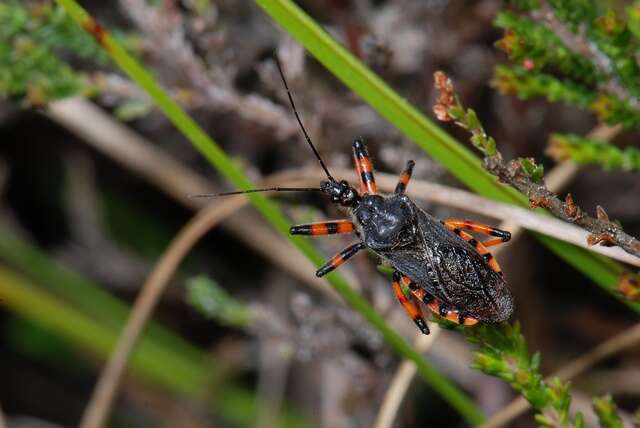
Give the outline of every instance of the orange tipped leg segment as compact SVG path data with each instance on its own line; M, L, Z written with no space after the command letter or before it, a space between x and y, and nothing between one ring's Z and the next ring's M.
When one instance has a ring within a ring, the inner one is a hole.
M357 252L365 248L365 244L363 242L359 242L348 247L343 250L332 258L324 265L316 271L316 276L321 277L325 275L334 270L340 266L350 258L354 256Z
M406 190L408 184L411 178L412 173L415 163L413 160L409 160L405 168L400 175L398 183L395 189L395 194L403 194Z
M443 225L449 230L456 234L473 246L476 250L483 258L490 268L496 272L502 274L502 270L493 256L486 247L496 245L510 241L511 235L509 232L494 228L488 225L477 223L469 220L447 219L442 221ZM479 242L463 230L468 230L477 232L483 234L497 237L484 242Z
M423 334L428 335L430 332L426 322L419 307L415 302L408 299L405 295L400 284L403 275L398 271L394 271L392 284L395 295L409 316L415 323Z
M457 310L447 308L445 304L428 293L424 289L419 287L408 277L396 271L400 277L400 281L404 286L408 288L416 299L423 302L432 312L454 323L466 326L471 326L477 324L478 320L474 318L465 316Z
M367 193L371 195L377 193L377 187L373 172L373 166L365 145L363 141L357 138L353 143L353 149L355 165L359 180L362 193Z
M292 226L290 229L290 234L294 235L323 236L337 234L344 234L354 232L355 227L352 221L348 220L336 220L334 221L306 224Z

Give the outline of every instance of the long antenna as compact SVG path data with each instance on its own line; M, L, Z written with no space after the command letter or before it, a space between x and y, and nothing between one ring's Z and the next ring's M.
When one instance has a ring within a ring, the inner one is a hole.
M303 192L306 191L322 191L318 188L296 188L274 187L270 187L272 188L253 189L241 191L235 191L219 193L211 194L201 194L191 195L190 198L211 198L215 197L237 195L241 194L262 192L277 191L283 192L290 191L292 192L297 191Z
M298 113L292 96L285 78L281 65L277 56L277 54L274 58L276 64L282 80L286 89L288 98L290 102L292 108L297 121L299 124L306 139L314 154L327 176L329 180L333 182L336 181L329 172L327 168L316 149L303 125Z

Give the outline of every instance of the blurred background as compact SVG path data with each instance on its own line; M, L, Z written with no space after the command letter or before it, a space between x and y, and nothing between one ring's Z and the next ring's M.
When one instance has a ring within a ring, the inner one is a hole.
M229 207L229 199L201 200L188 195L233 190L185 140L132 82L122 75L52 2L6 2L0 15L7 22L34 20L21 42L53 41L24 71L24 89L0 100L0 408L7 427L77 426L131 305L170 244L203 205L221 205L218 221L185 249L131 362L111 414L110 427L186 427L289 426L373 427L401 362L380 337L323 282L315 279L313 267L249 207ZM351 169L351 142L357 135L365 139L377 171L398 174L410 158L416 161L414 179L461 187L444 169L342 85L251 1L172 1L116 0L80 2L128 47L253 180L279 184L276 173L292 179L319 169L297 126L271 57L278 54L307 130L330 169ZM489 86L494 66L507 60L493 45L503 32L491 25L501 1L452 2L444 0L305 0L298 3L344 45L429 118L435 97L431 74L440 68L449 74L466 105L474 108L506 158L530 155L552 170L554 163L543 154L550 132L587 133L598 124L591 114L570 107L503 96ZM516 312L531 351L541 352L542 373L549 373L634 324L638 316L525 234L498 255L515 298ZM517 397L508 384L470 369L472 347L456 332L443 331L428 348L425 358L469 394L490 415ZM565 188L592 214L599 203L633 235L640 234L639 175L585 167ZM575 403L584 407L592 394L611 392L622 410L631 413L640 405L640 348L634 345L573 381ZM377 271L375 258L361 254L341 269L350 281L399 333L413 341L417 331L393 297L388 278ZM466 426L464 420L418 377L410 385L389 427ZM297 193L276 197L293 224L344 216L321 195ZM463 217L498 225L497 221L421 200L420 205L437 217ZM314 239L313 243L327 258L352 242L352 236ZM28 70L39 60L48 71L39 85L29 85ZM535 426L531 411L509 422L514 427ZM618 145L637 145L635 134L626 131L615 140ZM465 145L468 137L453 126L444 127ZM5 25L0 44L15 43Z

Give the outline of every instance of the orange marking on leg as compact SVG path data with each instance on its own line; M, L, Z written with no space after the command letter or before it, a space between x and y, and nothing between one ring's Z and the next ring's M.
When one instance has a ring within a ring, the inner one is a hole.
M320 235L326 235L329 233L328 230L326 223L317 223L311 225L311 235L317 236Z
M341 220L336 222L337 224L337 233L341 234L353 232L355 228L353 223L349 220Z
M377 187L373 173L373 165L367 152L366 147L361 140L358 139L353 142L353 152L355 165L362 192L370 194L377 194Z
M482 243L485 247L489 247L505 243L505 241L501 238L496 238L485 241L482 242Z
M489 267L496 272L501 274L502 272L501 268L496 260L483 243L476 240L473 236L466 232L460 229L461 223L465 222L455 222L446 220L442 222L445 226L445 227L455 233L463 239L471 244L475 249L483 258ZM461 225L464 227L464 224Z

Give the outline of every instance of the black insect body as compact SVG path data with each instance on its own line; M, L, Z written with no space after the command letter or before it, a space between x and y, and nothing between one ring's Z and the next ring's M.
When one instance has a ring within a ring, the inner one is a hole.
M353 154L360 187L360 193L347 182L334 180L320 157L302 124L279 64L277 64L293 110L306 139L327 176L328 180L321 182L320 189L277 188L249 190L254 191L282 191L319 190L329 195L333 201L348 209L351 218L326 222L292 226L289 233L297 235L321 236L334 234L355 233L360 240L332 258L316 272L317 277L323 276L335 269L361 250L368 248L394 269L392 285L396 296L408 314L424 334L430 333L419 306L421 301L433 312L453 322L465 325L473 325L480 321L494 323L506 321L513 313L513 301L499 265L486 247L508 242L511 233L472 221L452 219L438 220L421 209L404 193L411 177L414 162L410 160L400 176L394 194L385 196L378 194L371 161L363 141L357 138L353 143ZM471 231L495 237L483 242L479 242L465 231ZM410 291L410 298L405 295L402 286Z
M378 195L371 162L363 142L358 139L353 142L354 157L362 194L343 181L339 183L329 175L329 180L321 183L320 190L331 196L333 201L348 209L352 219L293 226L290 230L291 234L319 236L341 233L355 233L361 240L336 255L317 271L317 276L322 276L337 268L362 249L368 249L378 255L387 264L394 268L393 288L396 295L407 312L424 334L428 334L429 330L420 310L418 301L422 301L435 313L456 323L472 325L478 322L501 322L507 320L513 312L513 301L499 266L486 247L508 241L511 237L508 232L466 220L437 220L418 207L404 192L409 181L414 164L411 160L401 175L394 194L386 196ZM482 244L462 229L495 236ZM411 292L411 300L405 296L401 284Z

